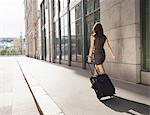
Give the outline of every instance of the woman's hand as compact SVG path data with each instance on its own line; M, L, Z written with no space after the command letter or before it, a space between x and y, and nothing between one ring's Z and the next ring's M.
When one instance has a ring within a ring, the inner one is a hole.
M112 57L111 55L112 59L114 59L115 61L116 58L112 53Z
M91 63L92 61L92 57L89 56L88 59L88 63Z
M111 58L115 60L116 59L115 55L114 55L112 50L110 46L107 38L106 37L105 45L108 49L111 55Z

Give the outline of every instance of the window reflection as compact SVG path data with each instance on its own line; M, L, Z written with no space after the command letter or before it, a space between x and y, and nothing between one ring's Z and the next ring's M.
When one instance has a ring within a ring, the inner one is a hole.
M68 60L68 26L67 28L68 24L67 15L66 13L65 15L61 17L61 51L62 59L64 60Z
M68 29L66 25L65 27L65 50L64 48L65 52L65 60L68 60Z
M77 41L77 60L78 60L82 61L80 60L82 53L82 40L81 39L82 35L81 31L82 33L81 20L81 19L77 21L76 24L77 32L76 30L77 39L76 43Z
M99 1L101 0L94 0L94 9L98 9L100 5Z
M89 50L90 44L90 37L92 33L92 28L94 24L94 15L92 14L86 17L87 29L87 42L88 44L87 45Z
M62 9L67 8L67 4L68 0L60 0L60 10L64 10Z
M94 14L94 22L99 22L100 20L100 10L97 10Z
M65 59L64 56L65 55L64 50L64 40L65 42L64 35L64 28L62 28L61 31L61 52L62 58L60 58L64 60Z
M54 0L54 6L53 4L54 8L53 6L54 13L53 11L54 14L52 15L56 16L58 13L58 0Z
M80 18L81 16L81 4L80 4L76 6L75 9L75 15L76 19Z
M71 23L74 22L75 22L75 8L74 8L70 11Z
M64 16L64 26L66 27L68 24L67 14L65 15Z
M59 60L59 53L61 53L62 56L61 55L62 60L68 60L68 39L71 39L71 61L80 62L82 61L82 50L83 46L82 31L82 24L81 15L82 11L81 2L79 4L73 7L70 11L70 19L71 38L68 38L68 19L67 15L69 14L66 14L60 17L60 29L58 26L58 21L55 21L54 26L55 24L55 37L56 41L55 44L56 56ZM95 22L99 21L100 19L99 1L100 0L85 0L86 4L86 22L85 20L86 26L86 30L88 42L88 47L92 28ZM58 7L58 0L54 0L54 15L55 20L58 20L58 12L59 14ZM60 11L63 11L63 9L67 8L67 1L69 0L59 0L60 4ZM59 28L61 31L61 36L60 34L61 40L61 52L60 52L59 47L60 43L59 38ZM74 2L76 0L70 0L70 2Z
M64 2L64 8L67 8L67 4L68 0L63 0Z
M64 9L63 8L63 0L60 0L60 10Z
M91 13L94 9L94 1L96 0L86 0L86 14L87 14Z
M71 36L75 36L76 31L75 28L75 23L74 21L71 25Z
M145 0L141 1L141 14L142 20L141 19L142 26L142 30L141 28L142 32L142 69L145 71L150 71L150 1L148 0Z
M100 13L99 0L86 0L86 9L87 7L86 16L86 21L87 25L86 23L87 27L86 29L87 35L87 46L89 50L90 44L90 37L92 33L92 28L94 24L95 23L100 21Z
M70 0L70 2L74 2L76 0Z
M59 34L58 23L58 19L54 24L54 30L55 34L54 32L55 40L55 58L58 59L59 59L59 52L60 54L59 49L59 41L60 43L59 38Z
M76 26L74 21L71 25L71 49L72 57L72 61L76 61L76 28L75 30Z
M81 62L82 58L82 38L81 36L82 34L81 35L82 31L81 33L82 30L81 15L81 3L79 4L72 9L70 14L71 16L71 49L72 57L72 61L73 61L77 62L75 61Z

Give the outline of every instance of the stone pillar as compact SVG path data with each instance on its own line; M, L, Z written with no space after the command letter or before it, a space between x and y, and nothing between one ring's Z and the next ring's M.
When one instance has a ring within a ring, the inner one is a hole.
M103 26L105 35L106 35L116 57L116 60L112 60L110 54L106 48L106 60L104 65L106 69L106 72L112 76L112 77L136 83L140 83L140 62L141 64L140 57L140 9L139 0L100 0L100 10L101 22Z

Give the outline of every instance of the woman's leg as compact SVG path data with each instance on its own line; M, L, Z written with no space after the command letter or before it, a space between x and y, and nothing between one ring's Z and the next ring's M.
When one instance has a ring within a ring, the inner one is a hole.
M95 76L99 73L96 65L95 66L96 69L94 69L94 76Z
M103 65L101 64L97 65L96 64L96 69L99 74L105 74L105 70Z

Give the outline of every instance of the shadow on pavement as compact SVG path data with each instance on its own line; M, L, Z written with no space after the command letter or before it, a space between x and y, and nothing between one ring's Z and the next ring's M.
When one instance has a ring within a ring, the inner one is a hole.
M149 115L150 113L150 106L148 105L133 101L129 100L116 96L112 99L102 100L100 101L108 107L115 111L119 112L123 112L133 115L141 114L144 115Z

